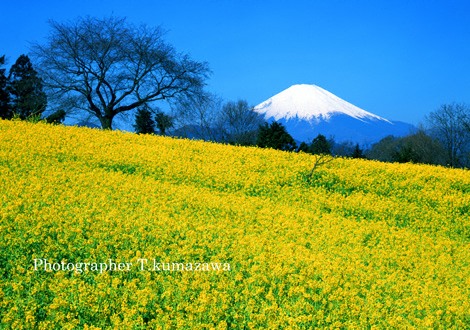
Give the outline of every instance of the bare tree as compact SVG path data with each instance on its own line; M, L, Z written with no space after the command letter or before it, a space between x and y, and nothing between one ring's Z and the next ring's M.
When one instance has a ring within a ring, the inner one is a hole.
M323 154L316 154L313 156L314 160L314 162L312 168L308 174L307 177L309 180L312 178L313 174L317 168L334 160L334 157L328 154L327 154L321 153Z
M236 102L229 101L222 107L219 119L221 129L223 136L223 141L231 143L245 145L255 145L259 126L263 124L264 122L263 116L254 111L245 100L239 100Z
M429 114L427 121L433 134L442 142L447 153L447 161L450 166L454 167L465 166L469 161L465 159L470 147L470 108L464 104L459 104L454 103L450 104L444 104L437 110Z
M221 135L221 129L218 120L222 105L222 99L216 95L208 93L204 93L194 97L184 99L176 106L172 110L172 116L174 119L174 126L179 128L176 131L176 135L189 138L193 138L214 141L220 141Z
M124 18L113 17L101 19L88 17L79 19L73 22L61 23L50 21L51 31L46 44L33 44L32 53L46 85L61 102L61 106L66 105L90 113L98 119L103 129L112 129L112 123L115 116L159 100L174 101L181 97L191 97L201 93L209 73L207 64L191 60L188 55L177 53L174 48L163 40L163 30L158 27L154 28L144 25L136 26L126 22Z

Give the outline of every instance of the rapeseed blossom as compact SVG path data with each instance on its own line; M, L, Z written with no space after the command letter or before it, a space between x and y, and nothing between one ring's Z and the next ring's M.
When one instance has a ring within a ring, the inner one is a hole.
M208 328L342 328L355 329L372 328L461 329L470 327L470 176L466 170L411 164L388 164L372 161L337 158L318 168L308 177L314 158L310 155L118 132L0 120L0 273L0 327L19 329ZM132 264L132 266L99 272L99 263ZM209 270L212 264L230 264L229 270ZM35 267L35 260L47 260L52 266ZM153 264L172 265L172 270L164 271ZM86 272L75 270L84 264L88 264Z

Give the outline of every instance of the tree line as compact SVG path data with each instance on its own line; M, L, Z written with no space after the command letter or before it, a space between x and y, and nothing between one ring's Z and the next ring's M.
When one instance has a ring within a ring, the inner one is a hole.
M172 131L170 135L194 138L246 146L256 146L286 151L301 152L319 155L327 155L377 160L385 162L407 162L438 165L461 168L470 168L470 108L464 104L445 104L429 114L425 119L425 124L409 135L400 137L388 136L367 147L351 142L336 142L334 138L319 134L310 141L303 141L298 144L281 123L275 122L267 123L244 99L236 102L229 101L222 105L213 102L203 107L204 111L194 111L193 107L181 110L172 116L158 111L152 116L151 110L143 109L138 111L134 127L137 133L149 133L167 135L169 129L173 128L177 120L180 124L178 129Z
M211 73L207 63L193 60L189 55L178 51L164 40L165 31L160 27L150 27L144 24L136 25L127 22L125 18L111 17L105 18L88 17L65 23L50 21L50 33L44 44L32 43L31 55L35 64L34 69L29 56L22 54L7 72L4 55L0 57L0 117L4 119L14 118L36 120L42 117L49 122L62 123L66 117L85 115L97 121L102 129L113 129L115 119L120 117L129 122L134 122L133 127L137 133L160 134L195 138L240 145L254 145L282 150L373 159L394 162L413 162L444 165L454 167L470 167L470 110L466 104L445 104L425 118L427 126L405 137L386 137L366 150L354 143L336 143L332 137L328 138L320 134L314 140L296 143L282 124L276 122L268 123L244 100L226 102L205 90L206 81ZM165 112L155 105L164 102L168 108Z

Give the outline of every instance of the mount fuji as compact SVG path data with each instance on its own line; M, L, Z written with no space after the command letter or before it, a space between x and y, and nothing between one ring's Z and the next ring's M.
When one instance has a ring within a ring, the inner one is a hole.
M282 123L295 140L300 141L310 142L319 134L334 138L335 142L352 142L367 146L389 135L402 136L409 134L416 129L413 125L401 122L389 120L364 110L342 99L322 88L315 85L299 84L290 87L256 106L253 110L264 116L268 122L276 121Z

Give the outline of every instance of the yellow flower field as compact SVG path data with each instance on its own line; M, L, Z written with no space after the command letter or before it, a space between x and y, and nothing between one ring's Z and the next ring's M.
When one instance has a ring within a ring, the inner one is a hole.
M0 120L0 328L11 329L256 329L302 329L319 328L342 329L470 329L470 175L468 170L409 164L389 164L364 160L334 159L308 175L316 157L310 155L118 132Z

